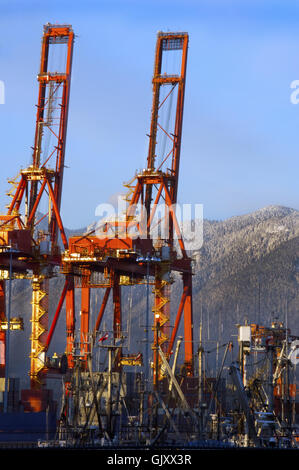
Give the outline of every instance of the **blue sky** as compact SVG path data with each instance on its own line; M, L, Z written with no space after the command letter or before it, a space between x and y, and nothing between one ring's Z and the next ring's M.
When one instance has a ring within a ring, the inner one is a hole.
M157 31L188 31L190 38L188 60L179 187L179 202L204 204L204 218L221 219L250 212L271 204L283 205L299 209L298 175L299 171L299 105L290 104L291 82L299 79L299 1L243 0L139 0L57 1L45 2L0 0L0 79L5 83L5 104L0 106L1 141L0 206L2 211L6 202L7 178L15 176L20 168L30 165L38 87L36 77L38 71L43 23L71 23L76 34L68 127L66 158L62 206L63 221L67 228L77 228L95 221L96 205L110 200L146 161L152 96L151 82Z

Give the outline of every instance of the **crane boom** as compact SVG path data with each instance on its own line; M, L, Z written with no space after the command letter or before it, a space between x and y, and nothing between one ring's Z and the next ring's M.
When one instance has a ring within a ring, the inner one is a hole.
M53 274L53 268L61 263L61 257L58 236L60 234L65 250L68 246L60 212L61 204L68 114L74 35L71 25L56 25L48 24L44 26L42 41L40 67L37 79L39 86L34 141L31 165L20 171L20 177L5 215L0 215L0 243L1 247L0 266L3 270L8 266L6 245L15 251L11 270L20 277L32 279L31 348L30 356L31 360L30 375L33 388L40 386L45 368L45 353L47 349L49 279ZM0 291L0 300L4 298L2 285ZM0 318L5 318L5 312L1 311ZM2 311L5 303L1 300L0 305ZM44 221L41 231L40 221ZM44 218L49 217L46 225ZM61 295L65 296L65 289Z

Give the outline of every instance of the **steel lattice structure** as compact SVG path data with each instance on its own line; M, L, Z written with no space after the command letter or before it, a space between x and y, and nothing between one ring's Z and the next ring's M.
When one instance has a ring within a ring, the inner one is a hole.
M175 211L175 205L177 200L184 100L188 44L188 33L167 33L159 32L157 38L153 83L153 99L147 163L147 168L137 174L127 186L129 190L126 199L127 206L124 217L105 221L101 228L101 236L94 230L82 236L70 237L69 246L63 257L64 270L68 278L74 277L80 279L81 293L81 351L83 356L88 353L88 346L84 340L89 334L90 298L90 288L95 287L90 279L94 272L104 273L105 281L102 285L105 291L97 319L94 334L100 327L111 291L113 298L113 335L115 340L120 338L122 327L121 294L123 286L140 283L146 277L148 268L150 276L154 278L154 328L157 332L157 342L154 346L154 382L163 377L160 360L156 349L161 346L169 360L183 312L184 313L185 365L190 376L193 372L193 329L192 306L192 274L191 259L187 254ZM172 331L170 325L170 275L172 271L181 273L183 288ZM73 332L75 314L74 295L75 283L68 289L67 316L67 332ZM153 240L152 234L156 223L155 216L161 200L164 205L164 237ZM166 129L160 121L159 114L169 101L175 99L174 114ZM179 65L177 73L167 73L165 56L172 52L179 53ZM160 135L165 136L169 149L164 145L164 155L157 155L157 143ZM70 367L72 364L72 337L69 333L67 350ZM135 208L140 205L144 210L142 224ZM119 356L118 364L128 364L128 358ZM154 260L149 268L145 260L148 255ZM179 240L179 250L175 245L175 239ZM137 237L132 235L134 231L139 233ZM170 163L170 168L165 167Z
M43 30L40 67L38 78L39 85L34 144L31 165L20 171L19 177L12 181L14 186L10 193L12 200L5 215L0 215L0 259L1 269L7 270L9 265L9 252L13 254L12 267L13 277L32 279L31 349L31 359L30 376L32 389L41 389L45 371L46 353L52 337L53 325L48 335L48 309L49 279L53 274L55 267L61 265L61 251L59 245L59 235L66 250L68 244L60 213L65 156L66 138L71 76L74 35L71 25L46 25ZM3 274L0 284L0 319L5 320L5 278ZM65 50L61 63L57 63L57 48ZM47 214L40 215L42 204L48 208ZM39 230L42 219L45 228L46 217L49 219L45 229ZM1 341L6 342L2 335Z
M74 33L70 26L45 25L43 34L35 136L31 166L20 172L19 181L13 180L12 201L8 207L7 214L0 216L1 256L1 267L7 271L9 264L8 246L14 248L12 268L15 276L32 279L31 385L33 389L40 389L47 369L46 353L50 345L63 304L66 304L66 353L69 369L74 368L75 334L75 286L81 287L80 346L83 368L87 366L87 360L90 349L90 289L96 287L105 289L100 309L94 328L94 336L99 329L111 294L113 302L113 336L115 341L121 337L122 325L122 288L127 285L144 283L145 278L152 277L154 286L153 327L156 339L153 349L154 384L163 377L158 351L161 346L169 361L181 318L184 313L185 366L190 376L193 372L192 266L184 244L175 210L177 200L188 44L188 33L158 33L156 49L153 82L153 98L147 162L147 167L136 175L128 185L125 216L121 219L107 220L101 228L102 237L93 232L67 240L60 213L65 151ZM62 266L65 277L65 282L50 329L48 323L48 306L49 280L56 266ZM171 283L170 274L174 271L182 275L182 292L172 329L170 323L170 301ZM66 47L64 68L58 72L51 70L51 47ZM164 236L152 237L153 231L157 225L156 212L162 199L164 206ZM123 356L119 351L116 366L141 364L140 355ZM179 54L179 64L177 73L168 73L166 56L170 53ZM172 119L169 114L165 126L160 117L168 102L175 103ZM0 286L1 321L5 323L5 294L3 277ZM43 200L47 200L48 212L38 219L38 210ZM48 229L39 233L38 224L48 216ZM46 133L56 141L51 148L46 147ZM102 275L104 280L94 285L93 277L95 273ZM137 213L138 204L143 207L143 224ZM164 137L163 151L159 154L156 145ZM64 254L60 252L58 239L60 235L64 248ZM150 267L145 260L149 255L152 261ZM137 230L138 236L131 236Z

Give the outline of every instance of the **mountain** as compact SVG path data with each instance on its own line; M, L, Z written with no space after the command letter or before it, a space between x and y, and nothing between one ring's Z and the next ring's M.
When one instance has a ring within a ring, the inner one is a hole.
M279 206L270 206L247 215L235 217L220 222L204 221L204 242L202 248L195 254L196 264L194 280L194 298L202 304L205 319L210 311L212 325L218 324L218 331L213 331L215 337L223 337L228 338L233 331L235 324L243 322L246 318L250 323L256 322L268 325L275 319L286 322L294 334L299 334L298 314L299 300L299 212L293 209Z
M283 321L291 330L292 334L299 335L298 313L299 309L299 211L281 206L270 206L249 214L230 218L223 221L203 220L203 244L199 249L196 242L191 253L194 261L193 292L193 308L195 352L198 347L200 322L203 327L203 341L207 348L214 348L218 340L220 345L228 340L236 340L237 324L243 324L246 320L250 323L257 323L269 326L273 320ZM30 282L14 280L13 287L12 315L24 316L25 332L13 332L11 341L12 347L10 366L12 374L21 375L25 378L29 369L31 297ZM123 289L123 328L127 333L126 344L133 353L144 349L146 305L146 286L134 286ZM63 352L65 343L65 309L63 308L55 333L50 352ZM63 278L59 276L50 280L50 321L54 314L57 302L63 286ZM175 275L171 290L171 308L173 316L177 308L181 293L179 277ZM91 325L95 322L103 293L94 289L91 296ZM111 298L107 308L107 314L102 327L108 330L112 309ZM80 293L78 288L76 292L78 323L79 326ZM177 334L183 334L182 323ZM175 321L172 315L171 327ZM80 232L72 230L66 233Z

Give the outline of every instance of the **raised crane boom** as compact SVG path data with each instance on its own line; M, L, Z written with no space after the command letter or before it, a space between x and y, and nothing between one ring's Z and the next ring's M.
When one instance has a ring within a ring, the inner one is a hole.
M51 199L53 194L53 202L58 212L60 212L64 166L68 112L73 48L74 34L70 26L63 26L45 25L43 34L40 70L38 77L39 85L39 92L37 110L35 137L33 152L33 168L38 169L43 168L55 161L55 170L53 184L53 191L51 191ZM58 72L50 68L52 65L49 60L51 49L58 46L61 47L66 47L65 56L65 62L58 65L62 67ZM54 211L49 218L50 222L50 239L53 247L57 244L58 222ZM42 143L45 139L44 135L46 131L54 137L54 142L47 155L44 154L44 162L41 161ZM32 211L37 199L36 188L36 183L34 180L31 185L30 200L29 206Z
M65 273L74 275L76 287L81 287L81 359L86 362L90 346L88 342L90 305L89 288L101 286L106 289L101 306L94 333L99 329L111 291L113 298L113 341L122 339L122 288L127 285L141 284L143 279L154 278L153 327L156 333L155 338L153 365L154 369L153 377L155 385L163 378L163 370L158 351L160 346L168 361L171 356L173 346L182 316L184 317L185 357L185 365L188 376L193 374L193 324L192 301L192 273L191 260L186 251L182 235L176 215L175 206L177 199L182 128L188 41L188 34L179 32L159 32L157 38L153 82L153 100L146 168L138 173L127 185L129 192L125 199L127 204L124 216L109 219L103 222L101 235L95 230L80 236L69 237L69 248L63 257ZM175 271L181 274L183 283L182 295L179 303L173 329L170 320L171 271ZM75 313L73 300L67 307L67 337L68 345L67 350L69 366L72 367L72 335ZM117 362L119 366L127 364L129 360L120 354ZM158 204L163 205L161 219L157 221ZM155 228L160 225L163 237L156 236ZM103 276L100 283L93 280L98 276ZM174 242L175 234L178 241L179 249ZM140 312L148 317L148 306L145 312ZM137 206L141 207L141 220ZM150 330L146 319L146 331ZM71 297L69 288L69 301Z
M181 143L183 115L188 44L189 38L187 33L167 33L159 32L157 36L153 82L153 90L152 113L149 141L149 147L147 161L147 169L153 171L160 170L170 158L171 164L170 170L174 178L171 191L171 199L173 204L177 202L177 196ZM159 115L172 99L175 92L177 92L176 107L171 123L169 117L164 124L159 120ZM161 155L163 160L159 165L157 162L157 147L158 141L161 136L166 136L171 145L170 150L166 155ZM167 70L167 55L176 53L173 70L169 73ZM166 91L162 97L161 88L165 88ZM165 123L169 128L165 130Z
M20 277L32 279L32 302L31 362L30 375L33 388L40 386L45 365L45 353L49 344L47 340L48 322L48 281L53 273L53 268L61 263L61 256L58 236L60 234L65 250L68 244L60 214L66 139L74 34L71 25L56 25L48 24L44 26L42 41L40 69L37 77L39 86L32 165L20 171L20 178L14 192L6 215L0 215L0 243L2 247L0 259L0 267L8 268L7 250L3 247L9 247L15 251L11 270ZM0 316L4 318L6 313L0 311ZM0 305L3 311L4 302L0 300ZM48 216L48 225L44 223ZM42 219L44 222L40 230Z

